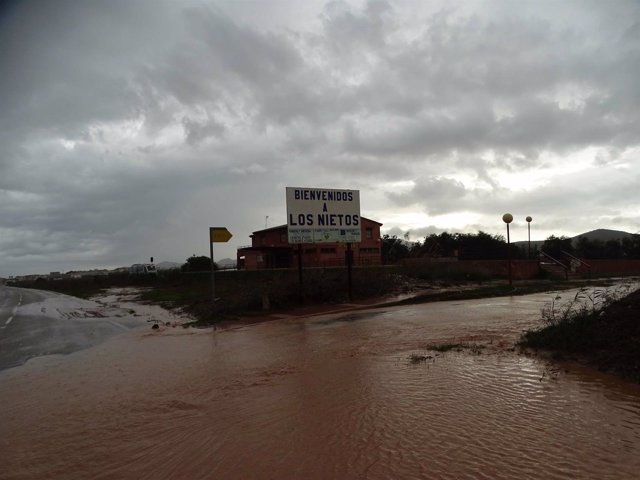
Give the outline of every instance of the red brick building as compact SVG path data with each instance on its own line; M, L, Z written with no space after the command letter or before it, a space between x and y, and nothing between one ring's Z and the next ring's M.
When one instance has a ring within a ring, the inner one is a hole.
M251 236L252 242L251 246L242 247L237 250L237 261L238 269L254 270L272 268L295 268L298 264L298 244L288 244L287 225L278 226L253 232ZM352 244L353 258L353 265L376 265L381 264L381 251L380 228L382 224L361 216L361 242ZM317 267L344 266L347 247L344 243L318 243L314 244L301 244L302 260L303 267Z

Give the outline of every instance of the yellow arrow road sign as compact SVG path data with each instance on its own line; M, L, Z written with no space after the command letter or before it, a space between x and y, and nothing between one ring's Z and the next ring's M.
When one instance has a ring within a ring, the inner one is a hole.
M232 238L232 234L228 230L226 227L210 227L210 242L214 243L223 242L228 242Z

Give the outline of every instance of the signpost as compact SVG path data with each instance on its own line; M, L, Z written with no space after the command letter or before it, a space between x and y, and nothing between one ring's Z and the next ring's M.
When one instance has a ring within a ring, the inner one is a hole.
M229 241L232 235L226 227L210 227L210 243L216 243L220 242L224 243Z
M302 290L302 250L299 244L308 243L346 243L347 247L346 258L348 273L348 293L351 300L352 285L351 276L352 257L351 243L361 241L361 229L360 198L358 190L349 190L299 187L286 187L286 194L288 243L293 244L298 244L298 262L300 285Z
M213 243L224 243L228 242L232 235L226 227L209 227L210 247L211 271L211 286L212 304L215 305L216 298L215 295L215 275L213 247Z

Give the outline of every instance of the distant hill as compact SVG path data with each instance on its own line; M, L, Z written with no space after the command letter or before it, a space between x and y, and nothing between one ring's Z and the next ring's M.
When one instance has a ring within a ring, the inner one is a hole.
M610 240L620 240L628 237L632 237L634 235L627 232L614 230L604 229L597 229L595 230L578 235L572 238L574 245L581 238L585 238L590 241L595 241L606 242Z
M606 229L597 229L571 237L574 246L576 245L580 238L585 238L591 241L595 241L606 242L610 240L618 240L633 236L634 234L622 231ZM544 240L531 241L531 242L532 247L535 246L542 247ZM526 246L528 242L526 241L513 242L515 245Z
M225 258L223 259L215 262L221 268L235 268L237 263L235 259Z

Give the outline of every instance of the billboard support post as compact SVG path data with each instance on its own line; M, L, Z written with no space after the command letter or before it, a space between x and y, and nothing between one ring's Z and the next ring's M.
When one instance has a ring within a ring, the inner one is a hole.
M303 279L302 256L302 243L301 245L299 242L297 251L298 253L298 268L299 290L299 298L301 304L303 301Z
M352 289L352 265L353 253L351 247L351 243L347 243L346 257L347 269L347 280L348 286L347 286L349 302L353 300Z
M213 242L210 242L210 249L211 271L211 292L212 304L215 308L215 267L213 249Z

